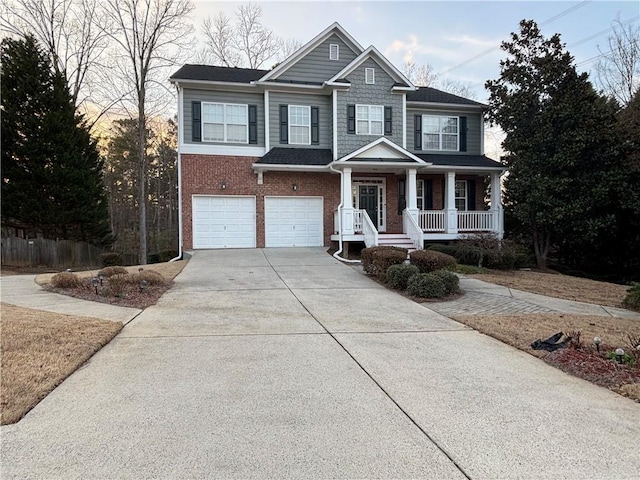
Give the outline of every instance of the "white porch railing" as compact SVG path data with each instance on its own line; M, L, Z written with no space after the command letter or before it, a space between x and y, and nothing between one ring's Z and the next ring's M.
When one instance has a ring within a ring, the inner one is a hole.
M404 234L408 236L414 244L414 248L418 250L424 249L423 248L424 243L423 238L423 232L420 226L413 216L405 209L403 212L403 230Z
M364 221L363 218L363 214L364 210L359 210L355 209L353 213L353 226L354 232L359 233L363 232L363 225Z
M365 210L356 210L361 213L362 223L362 231L364 235L364 242L366 247L372 247L378 245L378 232L367 213Z
M419 227L425 232L440 232L445 230L445 211L432 211L434 210L426 211L419 211Z
M458 231L492 231L496 230L496 222L494 222L494 213L490 211L458 211Z

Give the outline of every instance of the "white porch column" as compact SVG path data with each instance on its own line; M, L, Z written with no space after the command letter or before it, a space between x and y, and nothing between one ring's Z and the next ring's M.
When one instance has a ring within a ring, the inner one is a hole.
M445 208L446 224L445 229L446 233L458 233L458 225L457 210L455 206L455 172L447 172L445 186Z
M342 214L342 234L354 234L354 211L352 197L352 182L351 178L352 168L347 167L343 170L341 190Z
M500 239L503 238L504 232L503 215L503 211L501 199L501 194L500 173L495 172L491 174L491 205L490 210L492 214L494 231L495 231Z
M417 194L417 169L407 169L406 174L406 191L407 209L409 214L418 222Z

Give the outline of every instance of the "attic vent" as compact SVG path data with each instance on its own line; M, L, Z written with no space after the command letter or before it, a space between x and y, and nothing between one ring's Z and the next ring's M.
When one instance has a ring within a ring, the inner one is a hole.
M365 68L365 83L368 84L374 84L375 82L375 72L374 68Z
M339 45L335 44L330 44L330 49L329 56L330 60L339 60Z

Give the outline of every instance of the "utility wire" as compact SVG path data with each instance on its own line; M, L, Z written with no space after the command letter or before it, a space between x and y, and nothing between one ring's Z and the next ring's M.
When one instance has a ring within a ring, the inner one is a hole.
M458 64L442 71L437 75L442 75L450 72L468 64L482 57L487 55L492 52L501 48L501 46L499 45L490 48ZM554 21L584 6L593 0L585 0L545 20L538 25L542 26Z

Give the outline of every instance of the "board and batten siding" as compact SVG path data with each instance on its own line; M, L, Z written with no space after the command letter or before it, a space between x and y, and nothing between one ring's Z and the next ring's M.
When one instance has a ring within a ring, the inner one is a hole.
M279 92L269 92L269 117L270 147L312 148L325 149L332 149L332 97L324 95L303 94L299 94ZM280 144L280 136L279 109L280 105L315 106L319 108L319 144L312 145Z
M407 109L407 117L406 121L407 129L407 150L414 153L441 153L446 154L457 153L450 151L416 150L414 140L414 115L454 116L467 118L467 147L466 152L456 152L462 155L466 154L473 155L477 155L481 154L481 136L482 132L481 123L481 114L462 110L432 110L427 107L423 108L416 108L412 107Z
M357 54L341 40L335 33L294 64L282 74L278 76L278 80L300 82L321 83L331 78L356 58ZM329 55L330 44L335 44L339 45L339 60L330 60Z
M384 136L398 145L402 147L402 131L403 127L402 116L402 95L390 92L395 82L375 60L368 58L345 78L352 84L348 91L339 91L337 100L338 144L338 158L346 155L366 145L380 137L382 135L360 135L347 133L347 105L376 105L392 107L392 135ZM365 68L375 68L375 84L365 84Z
M240 92L211 91L205 90L185 89L183 93L184 117L183 127L184 143L198 143L229 145L250 145L244 143L214 142L194 142L192 138L192 101L253 105L257 105L257 120L258 140L257 144L251 144L251 146L265 147L264 108L264 99L263 94L256 94Z

